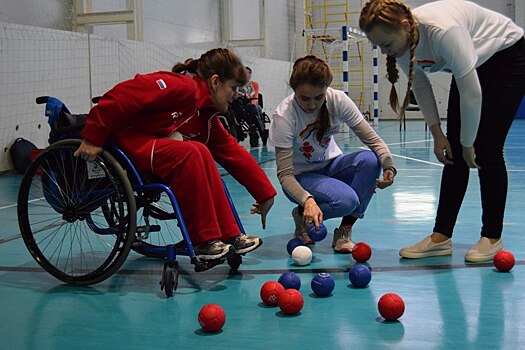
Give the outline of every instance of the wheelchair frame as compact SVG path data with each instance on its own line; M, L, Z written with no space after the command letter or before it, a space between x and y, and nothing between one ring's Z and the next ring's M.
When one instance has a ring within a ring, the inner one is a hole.
M98 283L113 275L123 263L131 250L146 256L165 259L160 285L168 297L172 296L178 285L178 255L189 256L196 272L200 272L227 261L232 270L237 270L243 261L241 255L234 255L226 259L212 260L199 260L196 255L177 200L170 187L160 182L148 178L150 174L140 174L131 161L118 147L108 144L92 163L73 156L81 142L77 135L61 135L65 138L53 143L42 151L33 161L24 175L20 187L18 199L18 221L23 240L34 259L48 272L56 278L68 284L87 285ZM224 190L241 233L245 232L228 190L223 180ZM165 222L177 220L178 231ZM45 103L51 100L40 97L36 102ZM70 113L65 109L56 109L57 113Z

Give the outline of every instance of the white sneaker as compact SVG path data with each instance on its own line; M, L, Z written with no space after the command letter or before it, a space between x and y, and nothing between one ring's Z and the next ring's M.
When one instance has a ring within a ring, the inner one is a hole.
M311 244L315 244L315 240L314 242L308 235L308 232L309 228L304 222L303 216L299 215L298 209L300 208L296 207L292 210L292 216L294 220L295 226L294 238L298 238L302 240L305 244L309 245Z
M432 237L428 236L419 242L414 245L406 247L400 249L399 254L401 257L408 258L422 258L436 256L443 256L452 254L452 244L450 238L442 242L438 243L432 242L431 238Z
M333 238L332 245L333 250L337 253L344 254L350 254L352 251L355 245L351 239L352 229L344 227L334 229L334 234Z
M465 255L465 261L470 262L479 262L488 261L492 260L496 253L503 249L503 244L501 238L496 242L492 244L489 239L485 237L481 237L479 241L473 246L469 249Z

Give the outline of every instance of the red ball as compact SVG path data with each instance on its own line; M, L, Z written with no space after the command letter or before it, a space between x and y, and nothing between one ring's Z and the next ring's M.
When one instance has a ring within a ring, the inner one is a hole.
M202 329L207 332L211 333L215 333L220 331L224 325L226 320L224 309L220 305L216 304L208 304L202 307L198 315L198 321Z
M260 292L260 296L264 304L270 306L277 306L278 302L279 295L284 291L284 287L280 283L276 281L266 281L261 288Z
M283 313L290 315L294 315L300 312L303 307L304 303L303 296L298 290L294 289L285 289L279 296L278 301L278 305Z
M506 250L501 250L494 256L493 261L494 266L500 271L505 272L510 271L513 267L515 263L515 259L513 255L510 251Z
M367 243L363 242L360 242L356 243L352 251L352 256L356 262L365 262L369 260L372 254L372 252L371 248Z
M390 321L394 321L403 315L405 308L404 302L402 298L396 294L392 293L387 293L382 296L379 300L378 305L378 310L380 314L385 320Z

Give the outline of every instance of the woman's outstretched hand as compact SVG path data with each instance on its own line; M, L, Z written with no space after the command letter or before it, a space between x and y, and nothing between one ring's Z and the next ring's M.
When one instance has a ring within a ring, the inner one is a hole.
M250 209L251 214L260 214L261 216L261 220L263 231L266 227L266 220L267 214L270 210L274 203L274 199L273 197L261 203L256 202L253 204L253 208Z

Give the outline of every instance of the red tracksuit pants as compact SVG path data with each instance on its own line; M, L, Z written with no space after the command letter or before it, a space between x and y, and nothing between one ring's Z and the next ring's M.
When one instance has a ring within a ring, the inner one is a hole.
M224 240L239 234L240 230L237 224L224 190L222 181L214 160L206 145L199 142L173 140L140 133L132 129L126 129L119 132L116 136L116 142L130 158L140 172L152 172L171 188L179 204L182 214L193 244L196 245L217 238ZM154 147L153 156L151 152L152 146Z

